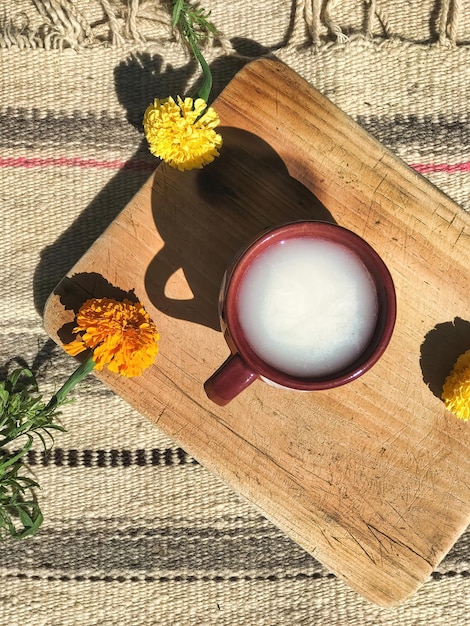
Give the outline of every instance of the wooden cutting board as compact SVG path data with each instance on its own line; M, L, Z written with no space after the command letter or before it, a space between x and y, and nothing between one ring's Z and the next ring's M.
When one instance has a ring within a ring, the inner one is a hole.
M383 606L399 603L419 588L470 522L470 427L447 412L439 398L442 382L457 355L470 346L469 308L470 216L393 155L285 65L276 60L262 59L245 66L214 103L221 117L224 144L220 158L204 169L182 173L161 164L133 199L58 286L45 307L45 327L56 342L69 341L74 311L88 296L111 296L134 289L161 331L161 350L154 365L142 377L128 380L105 372L99 375L105 383L170 436L180 446L252 502L281 529L365 597ZM332 219L362 236L378 251L390 269L397 289L398 315L394 336L383 358L368 373L351 384L333 390L304 394L275 389L258 381L223 409L207 400L202 384L229 354L216 318L218 290L227 262L240 247L266 227L301 218Z

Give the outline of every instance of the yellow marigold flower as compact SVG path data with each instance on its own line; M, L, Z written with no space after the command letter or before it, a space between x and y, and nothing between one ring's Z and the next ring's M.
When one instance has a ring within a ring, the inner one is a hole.
M110 371L129 377L140 375L144 369L152 365L158 352L158 345L159 335L158 330L141 303L133 303L128 300L120 302L113 299L103 298L99 299L95 298L87 301L81 306L76 317L76 326L72 331L79 334L75 340L63 346L67 353L74 356L90 347L93 351L92 359L96 364L94 369L101 370L106 364Z
M466 421L470 419L470 350L468 350L458 358L452 370L446 379L443 387L442 398L447 409L456 415L458 418Z
M167 162L169 165L182 171L201 167L213 161L219 154L218 150L222 145L222 137L213 130L220 122L218 115L212 107L208 107L205 100L198 98L194 101L190 98L181 99L178 95L177 102L171 97L164 99L156 99L146 109L143 122L144 129L151 153Z

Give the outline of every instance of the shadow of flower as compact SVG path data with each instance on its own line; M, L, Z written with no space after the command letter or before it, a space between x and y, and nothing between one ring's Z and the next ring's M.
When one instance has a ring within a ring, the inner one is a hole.
M452 321L440 323L427 333L421 347L420 364L424 381L436 397L440 398L445 379L450 372L459 355L470 349L470 322L457 317Z
M195 68L194 61L176 69L168 65L162 70L164 61L161 56L144 53L131 55L115 68L115 85L118 99L125 108L127 118L134 129L122 124L122 120L100 112L99 118L93 110L66 122L73 125L74 140L86 150L90 143L95 142L105 154L117 144L123 147L137 145L136 151L53 244L43 249L33 277L35 307L41 314L47 298L58 282L80 258L138 191L158 164L158 160L149 154L146 141L135 134L135 128L143 135L142 118L148 103L156 97L165 97L170 93L184 93ZM60 210L58 205L51 210ZM78 193L75 189L69 193Z

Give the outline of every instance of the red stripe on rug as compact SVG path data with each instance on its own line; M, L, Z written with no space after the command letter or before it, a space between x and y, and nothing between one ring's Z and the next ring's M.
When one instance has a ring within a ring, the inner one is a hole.
M87 159L76 157L48 157L44 158L38 157L0 157L0 167L34 168L49 167L71 167L121 170L119 169L152 171L158 164L158 159L152 162L132 160L127 161L115 160L105 160Z
M126 161L118 160L101 160L76 157L0 157L0 167L36 168L47 167L71 167L121 170L121 169L137 171L152 171L159 163L158 158L153 161L133 160ZM470 172L470 161L452 164L440 163L410 164L410 167L422 174L440 172L450 173L465 172Z
M413 169L419 173L423 174L439 172L449 173L449 174L461 172L470 172L470 161L452 164L441 163L429 164L409 164Z

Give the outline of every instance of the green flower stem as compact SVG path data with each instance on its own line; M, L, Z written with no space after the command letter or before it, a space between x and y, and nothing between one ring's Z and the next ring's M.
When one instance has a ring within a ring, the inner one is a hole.
M53 409L63 403L66 397L75 386L89 374L93 370L95 363L93 360L93 352L91 352L87 359L83 362L52 397L47 406L48 409Z
M202 98L205 102L209 102L208 101L212 87L212 74L210 68L202 54L196 44L193 38L189 37L188 41L193 53L200 65L203 73L203 82L201 86L196 93L197 97Z
M172 24L173 28L177 28L183 38L189 46L203 73L203 83L196 93L196 97L203 98L207 103L212 87L212 76L210 68L200 50L200 44L208 38L217 34L216 28L208 19L210 13L205 13L202 9L197 6L192 6L188 0L172 0Z

